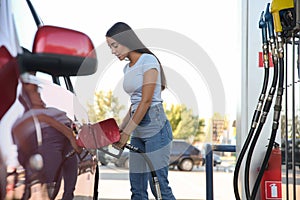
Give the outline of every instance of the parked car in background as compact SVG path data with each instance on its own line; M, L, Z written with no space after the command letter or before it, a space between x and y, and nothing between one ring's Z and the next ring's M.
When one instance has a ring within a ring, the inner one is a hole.
M129 150L125 148L121 156L119 157L121 158L116 159L118 158L113 158L112 157L111 162L113 162L116 167L120 167L128 169L129 167Z
M221 156L214 152L213 153L213 166L216 166L221 164L222 162ZM203 159L203 165L205 165L206 157L206 147L207 143L202 144L202 147L200 148L202 153Z
M107 146L97 150L97 156L99 163L103 166L105 166L112 162L113 164L117 158L115 158L120 156L118 155L127 149L125 149L122 151L120 151L116 149L111 145ZM109 155L110 154L112 155Z
M196 147L190 144L183 140L173 140L172 144L170 160L170 164L168 164L172 167L176 167L175 166L181 171L190 171L192 170L194 166L201 166L203 161L203 158L200 150Z
M203 161L203 158L200 150L194 146L188 143L183 140L173 140L172 145L169 166L174 168L178 167L176 168L182 171L190 171L192 170L194 166L201 166ZM111 161L118 167L129 168L129 152L126 148L119 159L112 159Z
M106 166L110 161L107 157L107 156L103 151L97 150L97 155L98 163L99 161L102 166Z
M298 137L295 141L295 152L294 150L295 158L295 166L298 166L300 170L300 140ZM292 141L290 138L288 141L288 153L287 151L288 157L287 159L288 163L288 168L292 168ZM285 154L286 148L285 150L286 144L286 143L287 142L283 141L281 146L282 164L286 165L285 164Z
M216 166L221 164L222 162L221 156L217 155L218 154L213 153L213 166ZM205 157L205 153L203 156L203 165L205 165L206 158Z

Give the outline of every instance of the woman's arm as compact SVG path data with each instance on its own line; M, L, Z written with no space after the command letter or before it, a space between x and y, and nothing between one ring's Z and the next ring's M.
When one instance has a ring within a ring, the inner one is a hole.
M138 106L134 114L129 120L127 124L123 130L122 131L123 133L120 140L116 145L120 148L123 148L126 143L128 140L130 135L135 128L136 128L143 118L151 104L153 95L155 90L158 73L159 72L155 69L150 69L144 73L143 83L142 90L142 96L141 101Z
M128 123L130 119L131 105L126 115L123 119L121 125L119 125L119 129L122 130L125 128Z
M129 134L134 130L143 118L145 114L150 106L152 101L152 99L156 85L157 75L158 77L158 71L155 69L150 69L144 73L144 76L142 90L142 96L141 101L138 106L133 116L129 121L127 125L123 131L124 133Z

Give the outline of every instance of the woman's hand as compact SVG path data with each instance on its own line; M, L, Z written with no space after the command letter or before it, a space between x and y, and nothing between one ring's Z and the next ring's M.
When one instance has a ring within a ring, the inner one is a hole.
M120 139L119 141L113 144L114 147L118 149L124 149L124 148L130 137L130 135L124 132L121 132Z

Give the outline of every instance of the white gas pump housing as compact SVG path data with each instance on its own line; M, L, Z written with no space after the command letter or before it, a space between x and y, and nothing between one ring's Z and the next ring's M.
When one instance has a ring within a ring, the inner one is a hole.
M259 22L262 11L265 11L267 4L272 2L265 0L243 0L242 5L242 42L241 89L240 101L239 101L237 117L237 140L236 144L237 156L238 156L248 135L250 128L253 115L256 108L263 83L264 75L264 68L259 66L259 52L262 52L262 37L261 30L259 27ZM272 127L274 104L276 96L276 91L275 96L264 127L261 132L260 137L256 145L255 150L253 153L250 171L250 190L252 189L257 176L259 167L260 167L265 154L271 133ZM239 178L239 184L241 199L246 199L244 191L244 175L245 163L248 151L247 151L240 169ZM271 67L269 71L269 85L266 94L268 94L273 77L273 68ZM276 142L280 144L280 129L278 129ZM255 196L259 199L259 193Z

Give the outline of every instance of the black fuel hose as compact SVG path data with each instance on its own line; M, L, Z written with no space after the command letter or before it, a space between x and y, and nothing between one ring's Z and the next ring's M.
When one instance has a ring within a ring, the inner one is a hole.
M154 167L151 161L148 156L147 156L145 152L142 151L138 148L132 145L127 143L124 147L134 152L138 153L143 157L147 164L150 169L152 177L152 179L154 187L156 194L156 200L162 200L162 197L159 183L158 178L156 174L155 168Z
M245 184L245 190L247 199L250 199L249 174L252 156L257 142L261 132L264 125L271 106L274 94L274 92L276 88L276 86L272 86L270 89L268 97L265 103L262 115L257 129L255 133L249 149L246 161L245 168L245 176L244 180ZM278 67L275 67L278 65L274 63L274 77L273 80L277 80L278 72L276 72Z
M260 168L260 170L255 182L251 195L251 199L255 200L255 198L259 188L264 172L267 167L268 163L273 147L275 143L276 136L279 125L280 114L282 107L282 98L284 90L283 86L284 82L284 64L283 51L283 47L281 50L279 47L279 77L277 95L274 107L273 123L272 127L272 131L271 135L267 149L263 162ZM279 34L278 38L282 37Z
M262 39L263 43L262 47L263 51L264 69L264 79L260 96L252 119L251 128L249 131L248 135L242 148L236 163L234 173L233 184L235 196L237 200L241 200L239 192L238 183L239 171L244 157L249 145L252 138L261 114L262 107L265 100L266 93L269 77L269 50L267 38L267 26L265 21L263 17L264 12L262 12L261 17L259 23L259 28L261 28L262 32Z
M261 117L259 121L258 127L252 140L248 153L245 166L244 179L245 190L246 198L250 199L251 196L250 191L250 184L249 177L251 162L252 156L257 142L263 127L265 123L272 104L273 99L277 85L278 75L278 54L276 46L274 31L273 20L272 14L269 12L269 8L270 4L268 4L267 7L265 14L265 18L268 29L269 36L270 40L269 40L272 52L272 58L274 65L274 69L273 78L271 86L269 90L268 96L266 100L264 105L263 110Z

